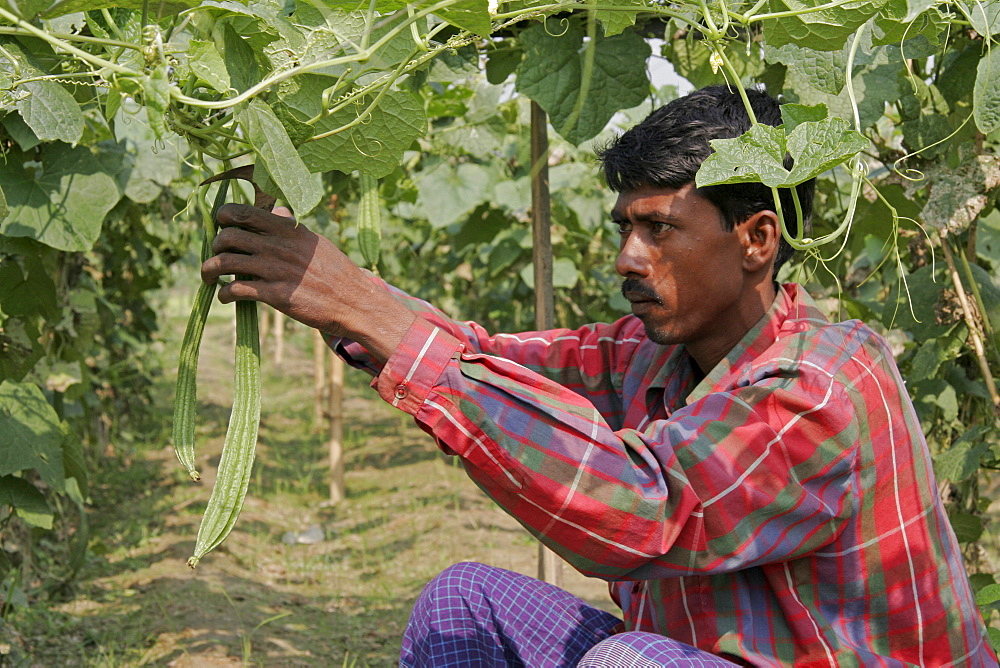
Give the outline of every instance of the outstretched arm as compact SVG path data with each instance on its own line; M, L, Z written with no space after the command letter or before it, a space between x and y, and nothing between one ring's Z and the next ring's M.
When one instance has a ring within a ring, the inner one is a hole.
M215 255L202 265L202 279L206 282L216 281L222 276L237 275L242 277L219 288L218 297L224 303L248 299L264 302L302 323L334 336L345 337L359 342L383 364L397 347L416 316L385 290L371 282L365 273L329 240L296 223L287 209L278 208L272 213L248 205L228 204L219 209L217 220L220 230L213 244Z

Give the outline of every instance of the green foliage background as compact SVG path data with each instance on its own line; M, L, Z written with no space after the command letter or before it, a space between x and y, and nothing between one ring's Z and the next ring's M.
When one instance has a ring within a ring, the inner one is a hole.
M44 561L24 558L42 531L58 534L44 579L50 591L73 580L86 546L87 467L117 448L119 456L155 416L146 391L158 368L149 353L157 328L152 296L188 249L206 205L199 180L230 166L254 162L254 181L289 204L301 219L343 240L362 263L355 225L359 172L378 180L385 222L378 268L388 279L453 312L505 330L531 327L529 99L538 103L550 118L557 313L562 325L615 318L624 311L610 267L614 243L604 217L610 201L595 176L590 147L605 133L639 119L677 91L650 89L648 57L665 58L695 87L723 82L765 86L789 102L782 129L756 127L741 139L719 142L699 184L756 179L778 188L820 176L813 232L790 239L803 251L784 277L803 281L841 316L861 318L881 329L893 344L935 457L936 471L986 617L997 617L996 541L984 521L995 487L990 478L1000 459L996 374L1000 366L1000 215L995 208L1000 166L995 150L1000 134L1000 1L875 0L643 3L626 0L579 2L448 0L432 3L271 0L151 3L134 0L22 0L0 10L0 501L5 541L0 552L0 576L9 592ZM786 150L798 159L791 173L780 167Z

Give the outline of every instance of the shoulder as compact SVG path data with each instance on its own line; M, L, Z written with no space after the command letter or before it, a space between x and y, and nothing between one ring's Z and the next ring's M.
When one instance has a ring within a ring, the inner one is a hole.
M862 321L855 319L832 321L825 316L810 295L800 286L790 284L782 287L790 294L790 308L772 343L751 365L756 376L788 375L818 375L833 378L839 377L848 382L855 382L869 370L876 367L896 369L890 347L883 337Z

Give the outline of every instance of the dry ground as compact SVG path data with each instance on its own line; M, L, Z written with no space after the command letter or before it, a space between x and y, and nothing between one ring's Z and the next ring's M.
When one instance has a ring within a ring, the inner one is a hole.
M186 567L221 449L231 398L232 372L231 320L225 307L215 307L203 345L199 384L200 466L205 478L200 484L190 483L168 446L153 443L124 470L103 472L91 496L92 556L72 600L44 610L36 608L11 620L25 638L34 666L168 666L394 666L403 626L421 585L447 565L464 560L475 560L535 575L538 544L473 486L455 460L443 456L407 416L382 403L367 386L367 377L349 376L346 441L347 499L334 507L327 504L327 467L324 437L312 426L312 334L297 325L287 328L285 360L278 368L265 345L262 426L250 493L233 534L193 571ZM610 610L604 583L583 578L566 567L566 588ZM324 540L314 544L286 544L283 535L318 528ZM171 335L163 351L167 360L175 359L183 318L171 318ZM172 377L163 382L163 410L167 420L172 406Z

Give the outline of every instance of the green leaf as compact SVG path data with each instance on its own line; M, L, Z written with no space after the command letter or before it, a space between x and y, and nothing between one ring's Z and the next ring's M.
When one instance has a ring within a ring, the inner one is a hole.
M882 324L888 328L901 328L912 334L916 342L920 344L941 336L953 327L952 323L938 321L936 308L943 297L944 285L942 281L935 279L932 267L926 266L906 277L905 287L899 282L893 285L881 315Z
M556 258L553 262L553 275L552 279L554 288L559 288L572 289L577 284L579 277L579 272L574 262L568 258ZM528 264L522 270L520 274L521 278L530 289L534 289L534 269L532 264Z
M789 12L803 12L796 15L767 20L764 24L764 39L769 47L779 47L785 44L795 44L819 51L836 51L842 49L849 37L877 13L886 0L860 0L844 3L818 11L814 8L829 4L826 0L769 0L768 13Z
M493 183L497 180L496 175L484 166L468 162L453 166L445 161L421 173L416 180L419 191L417 202L417 210L435 227L444 227L460 220L481 203L491 199Z
M41 14L42 18L49 19L73 13L102 9L111 6L116 8L141 9L145 6L153 7L147 0L114 0L113 6L106 0L57 0L53 2L49 0L39 0L39 3L47 7ZM166 17L177 14L185 9L196 7L200 4L200 0L158 0L155 5L157 13Z
M968 17L973 29L982 36L988 37L1000 32L1000 0L976 0L972 2L958 0L958 5Z
M963 438L957 441L949 448L933 457L934 471L938 479L954 482L961 482L970 478L978 472L983 457L990 455L990 443L982 441L974 442Z
M241 92L260 82L261 78L260 68L256 61L253 48L236 32L231 22L227 22L222 28L223 38L223 54L226 67L232 87Z
M988 606L998 602L1000 602L1000 584L991 584L984 587L977 592L976 599L977 606Z
M491 48L487 50L486 73L488 82L496 86L505 82L509 76L515 72L524 55L524 51L519 48L508 47L505 43L504 48Z
M0 476L34 469L50 487L59 491L64 490L64 469L62 457L63 434L57 414L38 387L31 383L16 383L5 379L0 385Z
M19 114L6 114L3 120L3 126L18 145L22 151L28 151L39 145L41 141L30 128Z
M677 74L685 78L696 88L724 82L723 74L719 69L719 65L711 61L712 52L701 40L697 39L694 32L689 32L685 38L664 41L661 47L661 54L669 60ZM759 55L759 50L752 50L749 55L744 49L732 49L727 52L729 60L743 85L750 86L760 82L765 73L766 65Z
M62 141L75 145L82 136L84 125L84 117L79 105L70 93L59 84L51 81L33 81L20 85L19 89L29 93L17 103L18 110L26 123L41 141Z
M837 95L843 90L846 80L845 72L847 60L845 50L829 51L822 51L795 44L786 44L779 47L766 46L765 53L767 61L773 63L780 62L793 69L797 80L819 91L832 95Z
M696 182L699 187L732 183L761 182L770 187L791 187L815 177L852 157L870 144L863 135L849 129L846 121L838 117L819 121L805 121L799 124L785 137L783 129L759 124L755 125L739 138L711 140L713 154L705 160L698 172ZM783 167L786 150L796 162L790 172Z
M9 215L9 210L6 199L2 189L0 189L0 223Z
M710 142L714 152L703 163L696 176L697 187L737 183L760 182L770 186L777 186L786 180L788 172L782 164L786 151L783 129L761 124L755 124L744 134L734 139L715 139Z
M52 529L53 514L41 492L25 480L11 475L0 476L0 506L12 506L16 514L31 526L46 529Z
M491 20L488 8L488 0L460 0L453 5L439 11L438 15L448 23L482 37L488 37L492 31Z
M648 44L632 31L608 38L598 36L595 44L596 54L587 98L579 108L577 102L581 88L584 66L583 29L575 22L559 36L547 34L544 24L538 23L524 30L520 35L526 54L517 71L516 85L518 92L536 101L547 113L553 128L570 142L577 144L598 135L617 111L639 105L650 91L645 67L650 51ZM575 109L579 109L579 114L571 124Z
M973 112L977 128L984 134L988 134L1000 128L1000 48L992 48L980 61L978 65L973 100Z
M237 117L257 155L280 190L291 209L298 215L304 215L310 212L319 202L322 197L322 188L318 179L311 174L294 147L284 127L267 104L257 99L253 99L244 110L238 113Z
M600 5L627 8L632 8L626 11L603 9L594 11L595 17L603 27L605 36L610 37L618 34L635 24L637 15L643 11L644 7L633 0L604 0Z
M869 140L863 135L851 129L847 121L840 118L831 118L816 122L804 122L796 126L787 136L787 149L795 162L790 174L783 185L788 186L796 185L817 176L842 163L870 146Z
M63 430L62 450L64 467L64 478L71 478L76 480L76 487L83 500L88 496L88 477L83 452L83 444L79 437L68 428L65 423L61 423Z
M962 150L959 154L960 162L955 166L942 161L936 161L923 168L927 184L932 186L921 214L924 223L943 235L959 234L970 226L988 206L991 192L1000 186L1000 158L993 155L977 155Z
M157 139L163 138L167 132L165 120L166 111L170 101L169 84L166 64L162 63L153 69L150 75L143 76L141 80L143 89L143 98L146 115L149 125Z
M344 172L362 171L378 178L388 175L401 162L404 151L427 130L423 103L408 91L397 90L388 92L367 119L347 129L315 141L308 141L299 147L299 153L310 171L321 172L336 170ZM372 99L366 98L360 107L349 106L318 121L315 126L317 134L335 131L358 119L358 109L363 109Z
M791 132L799 125L805 122L817 122L825 120L828 116L828 111L825 104L809 105L803 105L791 103L787 103L780 106L782 122L786 132Z
M99 153L83 147L71 148L64 144L57 143L43 146L38 162L16 151L10 151L0 165L0 181L3 185L10 213L0 225L0 234L13 237L28 237L64 251L84 251L90 249L98 238L104 218L120 199L120 193L114 179L106 173L98 159Z
M981 538L983 531L983 522L981 517L967 513L953 512L949 514L949 519L953 528L959 543L973 543Z
M114 120L114 136L124 150L123 168L118 175L119 186L130 200L139 203L151 203L159 197L165 188L181 175L182 157L184 153L176 137L157 138L149 120L150 107L140 107L131 113L120 109Z
M231 87L230 76L224 60L213 42L198 40L191 40L187 49L188 63L191 71L219 92L224 93L228 92Z

